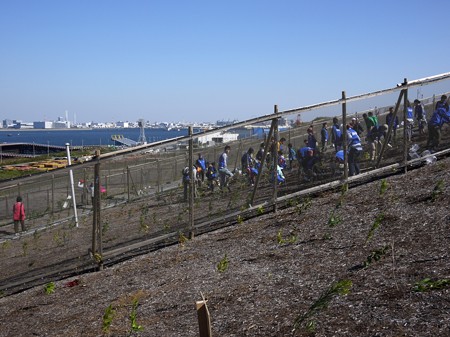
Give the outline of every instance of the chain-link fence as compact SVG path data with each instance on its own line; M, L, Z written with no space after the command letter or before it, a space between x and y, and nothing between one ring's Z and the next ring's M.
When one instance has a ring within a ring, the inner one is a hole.
M0 192L1 254L2 267L0 289L6 293L57 277L72 275L139 253L169 244L177 243L181 245L191 237L209 230L232 224L238 224L247 218L272 210L276 207L277 198L342 178L342 170L336 172L334 152L329 142L321 158L321 170L308 181L302 174L299 163L295 160L292 169L285 169L285 182L279 183L276 178L273 158L262 163L256 181L250 181L246 174L242 174L241 157L251 146L256 152L262 146L270 150L271 134L275 142L283 138L297 150L303 145L308 129L312 125L319 141L318 133L323 122L327 120L330 127L334 114L278 132L277 123L279 115L265 117L271 124L265 126L269 132L231 142L206 146L180 147L186 144L176 140L177 150L165 151L170 143L158 146L151 152L145 149L115 157L97 158L92 161L53 172L2 183ZM200 154L209 162L218 163L226 145L230 146L227 166L234 174L227 189L208 179L184 182L182 171L193 164ZM18 194L22 196L27 211L26 232L17 237L13 235L12 218L12 207ZM390 150L390 155L382 157L381 166L403 162L403 148L410 146L399 131L398 151ZM362 157L360 166L363 172L375 168L374 163ZM422 100L430 118L436 98ZM424 149L427 141L426 135L416 135L414 140ZM98 210L91 186L100 186ZM448 148L450 143L447 129L442 139L442 148ZM379 119L383 120L388 107L375 110ZM74 187L69 178L69 170L73 172ZM72 187L75 191L76 208L72 199ZM194 143L201 134L193 134L192 138ZM341 122L346 115L336 114ZM99 169L96 178L95 164ZM98 222L93 219L96 211ZM77 211L78 224L74 216Z

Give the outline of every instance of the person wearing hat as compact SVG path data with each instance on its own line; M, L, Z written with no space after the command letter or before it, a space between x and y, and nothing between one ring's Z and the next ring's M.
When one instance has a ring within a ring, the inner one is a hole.
M359 120L355 117L353 117L351 123L352 129L353 129L357 132L358 136L360 136L361 138L361 134L365 131L359 122Z

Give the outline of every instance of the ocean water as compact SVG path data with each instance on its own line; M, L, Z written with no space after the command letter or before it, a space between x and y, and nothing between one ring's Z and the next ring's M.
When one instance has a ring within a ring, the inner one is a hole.
M120 135L135 141L139 141L140 132L140 128L110 128L108 129L93 129L45 130L31 130L9 129L0 129L0 143L31 143L49 145L63 146L67 143L76 146L101 145L101 146L114 145L114 141L110 137L114 135ZM146 139L148 143L188 135L188 129L173 130L157 129L144 129Z

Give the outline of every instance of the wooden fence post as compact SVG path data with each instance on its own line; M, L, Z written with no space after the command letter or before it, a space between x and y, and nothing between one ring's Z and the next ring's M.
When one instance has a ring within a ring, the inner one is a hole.
M157 159L157 191L160 192L161 192L161 174L160 163L160 159Z
M55 177L53 173L52 175L51 184L52 193L51 194L52 201L51 202L51 212L53 216L54 210L55 194L55 186L54 181Z
M273 148L271 152L274 152L272 153L273 159L272 157L273 173L273 204L274 204L273 208L274 212L277 212L277 205L278 181L278 137L279 139L278 131L278 118L274 118L273 121L274 129L273 134L274 132L274 137L272 146ZM274 104L274 114L278 114L278 106Z
M404 124L403 136L404 138L403 146L404 154L403 159L404 169L404 173L407 173L407 155L408 151L407 146L408 148L407 129L407 119L408 99L408 90L407 88L403 90L404 92L403 122ZM407 86L407 80L405 77L403 84L403 85Z
M342 102L343 100L342 107L342 120L343 128L342 133L343 137L343 141L344 163L344 179L345 183L347 183L348 177L348 160L347 143L348 143L347 139L348 137L347 132L346 113L347 115L346 108L346 95L345 91L342 91Z
M127 199L129 203L130 200L130 169L128 165L126 170L127 174L126 176L127 186Z
M189 160L188 164L189 170L189 175L190 179L189 184L189 222L190 230L189 237L190 239L194 238L194 209L195 187L193 169L193 140L192 136L193 132L193 127L189 125L189 130L188 130L190 138L189 139Z
M100 199L101 195L100 188L100 165L99 161L95 164L94 173L94 190L93 213L93 226L92 249L92 253L94 258L98 265L99 270L103 270L102 243L101 213L101 206Z
M262 171L264 167L266 160L267 154L269 147L270 143L270 139L272 136L275 127L275 123L273 119L272 121L271 128L270 127L269 133L267 138L265 138L265 144L263 156L261 160L260 167L257 174L254 188L253 189L249 204L249 206L253 205L254 200L261 175L262 175Z

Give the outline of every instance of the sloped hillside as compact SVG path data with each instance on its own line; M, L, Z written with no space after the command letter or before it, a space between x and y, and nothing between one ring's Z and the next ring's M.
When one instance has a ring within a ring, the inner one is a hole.
M99 272L57 282L54 286L39 287L0 299L0 336L198 336L197 316L194 304L203 296L208 299L213 336L450 336L450 265L448 261L450 242L450 158L427 166L350 189L346 192L337 191L291 201L291 207L266 215L139 257Z

